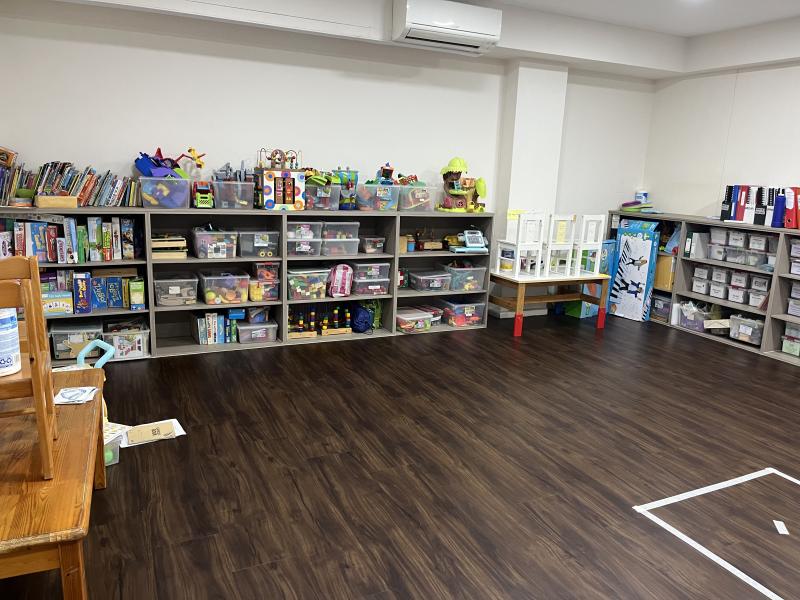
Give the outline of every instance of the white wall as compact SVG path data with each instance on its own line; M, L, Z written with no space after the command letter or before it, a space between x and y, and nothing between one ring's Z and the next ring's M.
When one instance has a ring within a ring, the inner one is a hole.
M645 182L659 208L672 212L702 215L717 215L724 185L736 184L786 186L800 184L800 145L800 127L796 99L800 93L800 65L794 65L696 77L661 84L657 92L646 166Z
M618 207L621 203L632 199L636 189L642 185L654 96L654 85L650 82L637 79L571 72L568 79L556 207L558 213L601 214Z
M26 84L24 91L5 92L0 127L1 144L18 150L29 165L63 159L128 174L138 151L152 152L157 145L175 156L190 145L208 153L207 168L254 157L261 146L303 149L305 162L323 169L351 165L370 178L379 165L389 160L402 173L415 173L437 184L442 181L438 171L454 154L467 158L471 174L488 179L493 207L501 93L505 68L497 61L456 59L449 55L175 17L58 3L13 1L0 4L0 46Z

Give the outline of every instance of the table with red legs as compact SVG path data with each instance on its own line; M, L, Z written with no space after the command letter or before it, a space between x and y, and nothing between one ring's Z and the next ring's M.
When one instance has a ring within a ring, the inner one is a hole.
M490 302L507 309L513 310L515 314L514 331L513 336L518 337L522 335L523 323L523 313L526 304L535 304L562 302L581 300L599 306L596 324L596 329L603 329L605 324L606 306L610 276L602 274L584 273L575 276L551 275L544 277L537 277L525 274L515 275L499 272L491 272L490 277L496 286L512 288L516 290L516 297L502 297L494 295L489 298ZM556 294L533 295L528 296L526 290L530 287L534 288L545 287L557 287ZM583 286L591 283L599 284L601 292L599 297L583 293ZM565 289L573 286L578 289L572 291Z

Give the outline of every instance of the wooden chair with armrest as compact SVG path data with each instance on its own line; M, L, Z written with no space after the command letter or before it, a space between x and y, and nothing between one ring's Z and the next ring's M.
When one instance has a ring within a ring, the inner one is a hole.
M37 258L17 256L0 260L0 308L24 308L25 321L20 324L20 347L22 367L19 372L0 378L0 418L18 417L22 415L35 414L43 479L52 479L54 470L53 459L53 440L58 438L54 405L51 360L41 299L41 289Z

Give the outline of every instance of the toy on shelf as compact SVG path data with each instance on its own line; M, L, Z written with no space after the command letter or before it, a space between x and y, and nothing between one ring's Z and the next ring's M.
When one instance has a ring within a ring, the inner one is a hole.
M349 166L343 169L339 166L332 174L339 178L340 184L340 191L339 210L357 210L356 192L358 181L358 176L359 172L356 170L351 170Z
M331 304L292 306L288 306L288 322L289 326L288 335L289 339L313 338L319 336L327 336L349 334L353 332L351 325L351 302L343 305Z
M214 197L210 181L195 181L192 185L192 194L195 208L214 208Z
M164 157L159 147L152 156L142 152L134 162L135 167L140 174L140 187L143 206L151 208L189 208L190 187L189 176L179 165L176 159Z
M306 170L306 187L305 210L339 210L341 191L342 187L341 182L341 178L335 173L322 173L313 169Z
M244 271L201 271L199 274L201 287L206 305L246 303L248 300L249 283L250 277Z
M463 158L455 157L440 171L444 182L444 197L441 204L436 210L451 212L485 212L485 206L479 199L486 197L486 181L482 178L461 177L468 171L467 163Z
M196 258L207 259L231 259L236 257L237 252L238 232L223 230L216 228L209 223L202 227L197 227L193 228L192 233Z
M393 177L394 169L389 163L387 163L379 168L374 179L368 181L357 187L357 204L359 210L368 211L387 211L396 210L400 193L400 188Z
M187 150L188 154L184 153L178 156L175 162L177 162L184 158L190 159L194 164L197 169L203 169L206 163L201 159L206 156L206 153L199 154L197 150L191 146Z
M326 292L326 288L330 269L292 269L287 272L288 299L295 300L320 299L325 298Z
M465 260L455 260L439 266L451 275L450 289L454 291L474 292L482 290L484 287L486 267L475 266L471 261Z
M255 180L253 169L245 169L244 161L242 160L240 169L234 170L228 162L213 173L214 200L217 208L226 209L252 209L254 200Z
M353 268L346 264L338 264L331 269L328 278L328 288L327 286L328 295L332 297L345 297L350 295L353 281Z
M154 275L155 304L159 306L174 306L191 305L197 303L197 296L198 278L195 274L187 272L163 272Z
M269 150L262 148L259 152L258 170L260 198L259 203L260 207L268 210L293 211L304 210L305 206L306 171L299 166L299 153L293 150L284 151L279 149Z

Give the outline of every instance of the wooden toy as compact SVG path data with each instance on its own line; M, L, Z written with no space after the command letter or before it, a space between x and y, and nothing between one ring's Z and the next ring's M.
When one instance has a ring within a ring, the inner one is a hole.
M298 153L293 150L284 151L279 149L269 150L262 148L259 153L260 194L261 192L260 206L268 210L297 211L305 209L305 184L306 170L299 168Z

